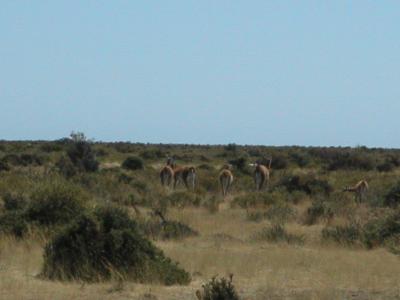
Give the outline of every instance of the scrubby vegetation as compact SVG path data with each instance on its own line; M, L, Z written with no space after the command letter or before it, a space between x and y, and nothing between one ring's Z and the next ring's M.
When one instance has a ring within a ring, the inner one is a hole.
M95 281L109 279L114 276L141 282L154 282L168 285L175 284L187 284L190 280L189 274L174 263L150 242L139 233L137 224L121 209L110 207L103 207L95 210L92 215L82 214L56 235L45 248L44 263L42 275L48 279L67 280L77 279L87 281Z
M224 277L220 278L214 277L208 282L202 286L203 291L197 290L196 294L199 300L238 300L240 299L236 290L233 284L233 275L231 274L228 279Z
M198 253L215 244L218 248L222 243L244 244L249 247L262 247L273 242L275 248L306 244L308 249L330 243L329 247L355 247L369 253L369 249L381 247L384 251L400 255L400 227L399 222L400 186L398 176L400 165L400 150L393 149L292 147L243 146L234 144L217 146L183 145L155 145L127 143L105 143L92 141L80 133L73 133L70 137L54 141L0 142L0 237L21 242L31 239L43 247L44 256L42 278L60 280L76 280L88 282L114 280L171 284L187 284L190 280L189 274L166 256L162 249L180 262L180 256L173 252L174 245L197 244L193 253L202 259L220 257L228 247L222 247L220 252L202 256ZM196 167L197 181L195 191L188 191L181 185L176 189L160 187L159 171L167 156L174 156L179 165L192 165ZM271 156L273 160L269 188L258 192L254 190L253 168L248 164L258 161L268 164ZM222 166L227 163L232 164L234 177L232 189L226 198L222 197L217 177ZM362 203L355 202L355 193L343 192L345 186L352 186L360 180L367 180L370 187ZM209 294L223 286L229 287L229 281L215 280L206 287ZM224 222L213 223L227 211L232 213ZM186 263L185 269L191 268L191 263ZM227 242L219 237L230 237ZM212 229L211 235L203 232Z

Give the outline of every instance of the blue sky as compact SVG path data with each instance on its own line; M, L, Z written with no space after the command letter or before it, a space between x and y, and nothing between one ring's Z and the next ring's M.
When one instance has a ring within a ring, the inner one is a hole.
M225 143L279 145L307 145L400 147L400 1L152 1L31 1L3 0L0 6L0 139L55 139L68 136L71 131L82 131L94 140L144 142L220 144Z

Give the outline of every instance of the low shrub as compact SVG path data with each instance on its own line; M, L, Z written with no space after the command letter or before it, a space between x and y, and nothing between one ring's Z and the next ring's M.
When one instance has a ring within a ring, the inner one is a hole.
M36 165L38 166L43 165L44 161L43 157L40 156L35 154L23 154L19 155L15 154L8 154L1 159L2 163L6 165L21 166Z
M122 168L129 170L142 170L144 169L144 165L143 160L138 157L134 156L129 156L131 157L126 158L122 164Z
M376 165L376 162L373 156L363 152L353 151L347 152L338 152L334 158L329 162L328 169L332 171L341 169L350 170L363 170L367 171L375 169Z
M176 221L168 220L162 221L151 219L139 224L142 231L146 236L150 237L155 240L159 239L162 240L180 240L189 237L198 236L199 233L187 225L183 223Z
M31 196L31 200L28 205L26 211L26 216L29 221L34 222L38 224L47 226L55 224L66 224L77 215L78 215L84 210L85 206L86 198L79 188L74 185L60 180L56 180L43 183L34 190Z
M291 175L283 177L278 184L278 185L286 188L288 192L292 193L298 191L307 193L309 195L313 195L320 194L329 195L333 191L333 187L325 180L317 178L315 175L309 174L304 175Z
M399 205L400 203L400 182L399 182L393 186L387 193L384 197L384 205L392 207L395 207Z
M400 209L389 215L384 217L372 220L366 224L363 228L363 241L365 245L369 248L371 248L382 245L389 239L400 234Z
M312 225L314 224L320 219L328 220L332 218L334 214L332 209L330 203L326 202L321 199L318 199L314 200L311 206L307 210L305 224L308 225Z
M296 215L296 213L295 209L286 204L277 204L279 205L274 205L272 206L266 211L265 216L267 219L274 223L278 223L283 224L289 221L294 219Z
M279 194L280 193L270 193L256 192L252 192L244 195L238 196L234 198L233 203L240 206L240 207L245 208L258 206L262 206L271 205L277 203L281 198Z
M159 159L164 158L166 157L166 153L162 151L159 149L150 149L143 151L140 153L140 157L147 160L155 159Z
M201 197L197 195L190 192L184 191L180 192L175 192L167 196L163 201L167 202L167 204L173 206L178 207L195 206L199 206L201 203Z
M291 234L287 232L285 228L280 224L273 224L272 226L264 228L264 229L257 233L253 236L253 240L260 241L265 241L278 243L280 242L284 242L290 244L303 244L304 242L304 236L300 235Z
M345 226L337 226L324 228L321 233L322 235L322 239L326 241L332 241L336 243L348 246L348 245L352 245L360 241L362 237L362 229L360 225L355 223Z
M9 171L10 169L10 168L7 162L0 160L0 172L5 171Z
M245 174L249 174L251 173L248 168L248 162L246 157L243 156L235 159L233 159L228 161L231 165L241 172Z
M223 277L219 279L216 277L214 277L208 282L202 286L203 291L197 290L196 295L199 300L238 300L240 299L236 290L232 282L233 280L233 275L231 274L228 280Z
M0 232L7 234L10 234L18 238L22 238L26 233L28 230L28 224L23 210L11 210L11 211L7 211L4 213L0 215Z
M68 144L67 150L67 154L74 166L80 171L90 172L94 172L98 170L99 163L96 159L95 152L92 148L91 141L87 139L83 133L71 133L71 140Z
M163 252L157 248L148 240L140 234L136 222L129 218L126 212L118 208L110 207L103 207L97 209L93 215L81 215L56 235L45 247L44 260L42 272L43 277L54 280L81 280L90 282L111 279L115 277L146 283L161 283L166 285L179 284L188 284L190 280L190 275L165 256Z
M292 153L291 156L292 161L293 161L300 167L305 167L310 164L311 160L310 156L309 155L305 153L301 153L295 152L296 153Z
M27 205L27 201L26 197L22 194L18 193L12 193L8 192L3 196L4 208L7 210L20 210L24 209Z
M70 159L70 158L65 156L61 156L59 160L56 162L56 166L61 174L65 177L68 178L72 177L77 174L78 170L77 169Z

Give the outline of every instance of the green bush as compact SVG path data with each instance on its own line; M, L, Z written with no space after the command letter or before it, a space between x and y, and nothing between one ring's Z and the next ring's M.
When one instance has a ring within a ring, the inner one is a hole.
M14 236L18 238L20 238L24 236L28 230L28 224L23 210L11 210L11 211L7 211L4 213L0 215L0 232L13 235Z
M399 205L400 203L400 182L397 183L397 184L392 187L384 197L384 205L392 207L395 207Z
M350 170L363 170L367 171L372 170L376 167L376 160L370 155L362 152L350 151L351 152L337 153L336 157L330 161L328 166L328 170L337 170L341 169Z
M27 201L26 197L22 194L18 193L12 193L8 192L3 196L4 208L7 210L20 210L24 209L27 205Z
M59 171L64 177L69 178L77 174L78 170L77 169L70 159L69 157L61 156L59 160L56 163L56 167L57 167Z
M7 162L6 162L2 160L0 160L0 172L5 171L9 171L10 169L10 168Z
M79 188L67 182L55 180L43 183L36 188L31 195L31 199L26 210L27 219L38 224L47 226L55 224L65 224L83 211L85 206L86 198Z
M124 169L131 170L140 170L144 169L144 165L143 160L139 158L134 156L129 156L131 157L126 158L122 164L122 166Z
M140 156L144 159L148 160L153 159L158 159L165 158L166 156L165 152L164 152L159 149L147 149L149 150L142 151L140 154Z
M202 286L203 290L201 293L198 289L196 296L201 300L239 300L238 294L232 282L233 280L233 275L230 275L229 279L223 278L217 279L217 277L213 277L210 281Z
M8 154L1 159L2 163L6 165L21 166L36 165L38 166L43 165L44 161L43 157L40 156L35 154L23 154L19 155L15 154Z
M278 184L278 186L282 186L286 188L288 192L292 193L298 191L304 192L310 195L322 194L329 195L333 190L332 186L325 180L317 178L315 175L309 174L304 175L291 175L283 177Z
M67 150L67 154L74 166L80 171L92 172L97 171L99 166L99 162L97 161L95 156L95 152L92 148L91 142L87 139L83 133L71 133L71 140L68 146Z
M93 281L108 280L114 277L145 283L161 283L166 285L179 284L188 284L190 280L190 275L165 256L163 252L157 248L148 240L140 234L136 222L130 219L124 210L112 207L103 207L96 210L94 215L81 215L61 231L46 245L42 273L45 278L56 280L74 280Z
M400 210L397 211L387 216L380 218L372 220L365 225L363 229L363 241L365 245L369 248L371 248L382 245L389 239L395 236L400 234Z

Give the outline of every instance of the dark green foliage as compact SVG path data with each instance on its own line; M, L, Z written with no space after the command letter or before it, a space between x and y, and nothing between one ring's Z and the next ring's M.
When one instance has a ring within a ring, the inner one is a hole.
M306 217L305 224L309 225L313 225L314 224L320 219L328 220L332 218L334 214L329 202L325 201L321 199L317 199L313 201L312 205L308 208Z
M140 234L136 222L129 218L125 211L112 207L103 207L96 210L95 215L82 215L78 217L69 225L57 234L45 248L44 261L42 275L47 278L55 280L76 280L91 281L109 280L114 276L139 282L154 282L168 285L177 284L186 284L190 282L190 275L165 256L163 252L155 247L152 243Z
M322 231L322 236L323 240L336 242L336 243L344 245L352 245L356 243L361 239L362 235L362 229L360 225L354 223L346 226L337 226L325 228Z
M28 224L23 210L10 210L0 215L0 232L7 233L5 234L10 234L18 238L19 238L23 237L28 230Z
M43 165L44 161L43 157L40 156L35 154L22 154L18 155L14 154L8 154L1 159L2 163L6 165L21 166L37 165L38 166Z
M40 146L41 151L49 153L52 152L58 152L63 150L61 149L63 149L61 145L54 142L46 142Z
M0 160L0 172L5 171L9 171L10 169L10 168L7 162L6 162L2 160Z
M67 154L74 166L80 171L92 172L97 171L99 164L100 163L96 160L95 153L92 148L91 141L87 140L83 133L71 133L71 141L68 146L67 150Z
M224 145L224 150L227 151L236 152L237 148L237 145L235 143L231 143L229 144L225 146Z
M27 204L27 200L25 196L21 194L17 193L11 193L7 192L3 197L4 207L7 210L21 210L25 208Z
M247 166L248 165L247 158L245 157L238 157L240 158L229 160L229 162L230 164L243 173L247 174L251 174L250 173Z
M284 155L280 154L274 154L272 161L271 168L275 170L279 170L287 168L289 164L288 158ZM266 160L262 161L262 163L267 166L269 165L269 160Z
M77 174L78 171L74 164L72 162L69 157L62 156L58 161L57 160L56 166L61 174L67 178L69 178Z
M121 153L130 153L135 151L136 150L135 146L129 143L119 142L115 143L113 143L115 150Z
M384 199L384 205L392 207L395 207L399 205L400 203L400 182L399 182L391 188L385 196Z
M322 194L329 195L333 190L332 186L325 180L317 178L315 175L309 174L304 175L291 175L283 177L277 186L282 186L286 188L288 192L302 191L310 195Z
M130 183L133 181L133 177L130 176L124 173L121 173L118 177L118 181L121 183L129 184Z
M27 219L40 225L65 224L67 223L77 215L81 213L84 209L85 198L81 191L75 186L63 181L55 181L53 182L47 182L37 187L31 196L31 200L26 210Z
M392 238L392 237L400 234L400 211L398 210L393 213L385 217L379 218L371 221L366 224L363 229L363 240L366 246L369 248L375 247L383 244L388 239Z
M213 277L209 282L203 285L202 300L239 300L238 294L232 282L233 280L233 276L231 273L229 279L223 278L217 279L217 277Z
M328 168L330 170L337 170L341 169L354 170L373 170L376 166L376 160L372 156L362 152L350 151L351 152L337 153L336 157L329 163Z
M166 154L162 151L159 149L148 149L150 150L146 150L140 153L140 156L144 159L150 160L151 159L158 159L165 158L166 156Z
M122 166L124 169L131 170L140 170L144 169L144 164L142 160L142 159L139 158L134 156L129 156L131 157L126 158L122 164Z
M389 160L384 160L386 161L382 163L377 166L377 170L380 172L389 172L393 171L396 167L396 166L393 162Z
M264 228L264 229L257 233L253 236L253 239L257 241L280 242L285 242L289 244L303 244L304 242L304 237L301 235L296 235L288 233L284 227L280 224L273 224L272 226Z
M300 167L305 167L310 163L311 159L309 155L308 154L295 152L291 154L291 159Z

